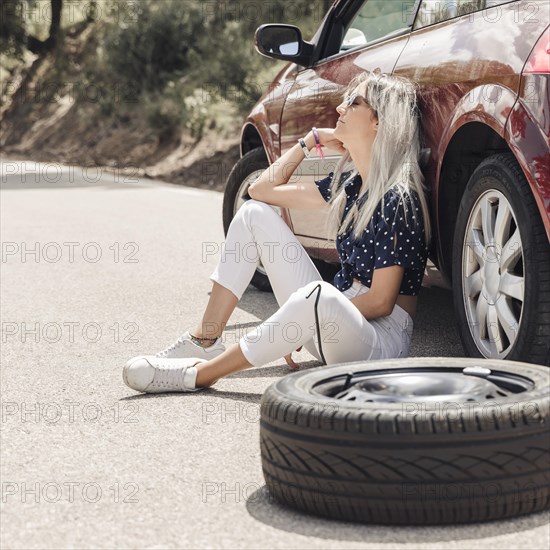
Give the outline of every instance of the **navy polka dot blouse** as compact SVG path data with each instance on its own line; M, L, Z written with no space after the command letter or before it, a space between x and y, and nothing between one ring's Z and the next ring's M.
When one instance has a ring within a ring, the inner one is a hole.
M405 269L399 294L415 296L419 293L427 261L428 251L426 245L422 211L417 192L411 193L413 215L411 217L411 206L407 205L408 227L405 220L405 216L399 193L391 188L384 196L382 217L380 204L374 212L372 223L367 226L361 238L353 242L351 228L344 234L337 236L336 245L341 262L342 268L335 276L332 284L342 292L352 286L354 277L370 288L374 270L395 265L405 266ZM361 175L357 174L354 179L345 184L345 189L347 198L344 217L356 201L359 207L367 199L368 191L358 200L358 196L362 183ZM332 180L333 171L328 177L315 182L324 199L328 202L331 197L330 184ZM346 171L341 178L341 183L351 173Z

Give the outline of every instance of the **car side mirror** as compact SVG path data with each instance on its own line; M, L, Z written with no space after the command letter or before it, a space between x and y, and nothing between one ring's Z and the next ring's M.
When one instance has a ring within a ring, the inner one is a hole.
M255 49L262 55L269 57L293 62L306 67L310 66L313 52L313 45L307 42L303 41L300 29L292 25L276 24L261 25L256 31L255 36Z

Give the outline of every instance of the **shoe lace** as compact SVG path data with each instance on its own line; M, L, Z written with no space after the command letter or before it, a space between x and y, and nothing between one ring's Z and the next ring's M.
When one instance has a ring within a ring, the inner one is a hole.
M155 370L153 381L153 385L165 388L188 389L184 384L184 376L188 367L182 367L176 368L159 365Z
M158 357L164 357L178 348L182 345L185 339L184 336L180 336L177 341L168 347L157 354Z

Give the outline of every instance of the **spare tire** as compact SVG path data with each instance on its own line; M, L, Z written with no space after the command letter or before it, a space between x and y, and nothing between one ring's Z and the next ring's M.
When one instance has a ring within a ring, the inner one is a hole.
M463 523L505 518L543 510L550 507L550 369L544 366L502 360L426 357L351 363L313 369L288 375L270 386L262 397L260 430L262 466L267 487L276 499L293 508L332 519L381 524L430 524Z

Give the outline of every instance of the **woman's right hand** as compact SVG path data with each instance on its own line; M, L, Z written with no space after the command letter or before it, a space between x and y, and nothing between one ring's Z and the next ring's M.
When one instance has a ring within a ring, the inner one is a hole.
M292 369L297 370L300 368L300 364L296 363L292 358L292 351L291 353L285 356L284 357L284 358L286 362ZM302 349L302 346L301 346L295 351L298 352Z
M335 129L329 128L317 128L317 132L319 137L320 144L323 146L342 154L346 153L346 150L341 141L334 136ZM307 135L305 139L307 146L311 145L310 149L315 149L315 137L312 130Z

